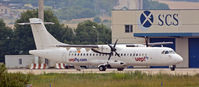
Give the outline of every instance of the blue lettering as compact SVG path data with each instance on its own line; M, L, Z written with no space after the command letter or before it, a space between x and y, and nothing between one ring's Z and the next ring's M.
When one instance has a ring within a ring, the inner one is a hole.
M172 22L168 23L168 17L172 18L170 17L172 17L171 14L167 14L169 15L166 15L165 20L165 24L169 26L173 23Z
M178 14L169 14L163 15L165 14L160 14L158 17L158 21L159 19L158 24L160 26L161 26L165 25L170 26L172 25L177 26L179 25Z
M79 60L80 59L76 58L73 60L79 62Z
M173 19L177 22L172 24L175 26L178 26L179 23L178 18L178 14L174 14L173 17Z
M159 20L158 25L163 26L164 24L163 20L161 18L161 13L158 17ZM163 17L164 19L164 14Z

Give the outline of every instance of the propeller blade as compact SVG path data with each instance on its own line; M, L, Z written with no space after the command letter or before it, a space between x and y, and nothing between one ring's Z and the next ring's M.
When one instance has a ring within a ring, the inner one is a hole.
M111 54L109 53L101 52L97 50L93 49L91 49L93 52L103 54Z
M116 52L115 52L118 57L120 57L120 55Z
M109 56L108 60L110 60L112 54L109 54Z
M115 48L118 41L118 39L117 39L114 44L114 48Z

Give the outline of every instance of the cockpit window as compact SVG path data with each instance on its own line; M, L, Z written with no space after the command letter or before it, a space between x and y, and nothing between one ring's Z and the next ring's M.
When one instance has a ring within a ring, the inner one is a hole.
M162 54L174 54L176 53L172 50L166 50L162 51Z

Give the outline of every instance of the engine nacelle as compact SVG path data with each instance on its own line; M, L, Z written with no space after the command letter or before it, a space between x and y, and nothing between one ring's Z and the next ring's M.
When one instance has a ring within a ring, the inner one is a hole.
M126 63L122 62L124 61L115 60L112 60L108 61L107 67L114 68L122 68L126 67Z

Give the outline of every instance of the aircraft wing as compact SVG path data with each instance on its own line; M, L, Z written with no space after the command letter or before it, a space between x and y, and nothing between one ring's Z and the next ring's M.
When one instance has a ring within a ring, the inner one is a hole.
M149 46L162 45L173 44L173 42L156 42L152 43L148 43Z
M70 47L83 48L99 48L98 45L56 45L56 47Z

